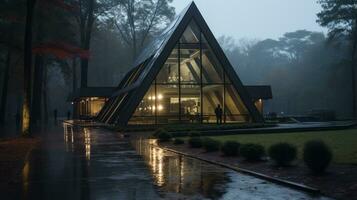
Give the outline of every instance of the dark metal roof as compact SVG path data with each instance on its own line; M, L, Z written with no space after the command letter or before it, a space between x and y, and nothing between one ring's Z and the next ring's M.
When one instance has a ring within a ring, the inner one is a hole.
M132 67L135 67L142 63L152 56L154 55L158 56L165 45L172 35L173 33L176 29L179 23L185 15L188 10L191 6L189 5L178 15L176 17L161 34L152 40L141 52L137 57L134 62Z
M265 99L263 100L272 99L272 93L271 86L267 85L258 85L256 86L245 86L245 87L250 95L250 96L254 101L260 99Z
M251 115L254 121L258 122L263 121L263 118L251 100L249 95L223 51L198 9L194 2L193 2L181 12L167 29L145 48L141 52L134 63L131 70L126 74L125 79L121 81L120 85L116 91L105 105L97 117L98 120L107 123L115 123L123 125L127 124L132 114L140 102L169 56L172 50L184 32L189 23L194 20L205 37L213 52L224 67L228 77L240 95L243 102Z
M111 96L116 87L87 87L85 88L78 88L74 93L70 94L67 100L69 101L73 101L79 98L88 97L106 97L106 98Z

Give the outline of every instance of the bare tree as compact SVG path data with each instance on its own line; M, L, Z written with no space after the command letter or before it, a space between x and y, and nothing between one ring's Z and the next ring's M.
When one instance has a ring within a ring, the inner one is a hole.
M151 36L156 34L172 20L175 14L174 8L168 4L172 2L172 0L119 0L119 4L111 10L112 19L116 27L122 38L128 46L132 48L132 56L135 57L139 49L141 49Z

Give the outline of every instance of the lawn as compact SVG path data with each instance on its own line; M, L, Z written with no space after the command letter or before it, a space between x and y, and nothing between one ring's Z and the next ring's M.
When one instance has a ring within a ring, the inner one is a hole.
M279 133L273 134L252 134L238 135L216 136L212 136L210 137L219 140L223 142L228 140L232 140L240 142L241 144L248 143L257 143L261 144L267 148L273 144L280 142L285 142L290 143L298 147L299 154L299 158L301 158L304 143L310 140L322 140L330 147L332 151L334 156L333 161L336 163L353 164L357 164L357 129L349 129L345 130L312 132Z

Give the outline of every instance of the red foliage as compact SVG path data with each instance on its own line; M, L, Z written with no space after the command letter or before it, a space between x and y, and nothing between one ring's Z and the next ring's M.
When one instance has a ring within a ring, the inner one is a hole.
M50 54L60 59L64 59L76 57L83 58L87 58L87 60L90 56L90 52L88 50L84 50L80 48L73 46L72 45L59 42L49 42L37 46L32 49L32 50L34 54Z

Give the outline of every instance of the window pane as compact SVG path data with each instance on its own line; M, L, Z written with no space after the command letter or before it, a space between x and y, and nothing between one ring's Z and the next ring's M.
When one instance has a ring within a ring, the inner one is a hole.
M153 107L155 106L155 100L154 102L155 92L155 87L156 86L152 85L140 103L136 109L133 115L134 116L154 116L155 114Z
M157 120L159 124L176 123L180 122L179 121L179 86L177 85L157 85L156 108L157 106Z
M152 85L147 92L144 97L139 104L131 118L129 122L129 124L155 124L155 85Z
M196 23L192 20L184 32L181 38L180 39L180 43L199 43L200 35L200 30Z
M185 123L200 123L201 103L200 104L201 98L200 92L201 93L200 85L181 85L181 121Z
M206 122L213 123L211 122L216 122L215 108L219 105L223 110L223 102L224 86L222 85L205 85L203 88L203 119L202 119L204 123Z
M175 47L172 51L170 55L158 74L156 79L157 81L157 83L178 83L179 79L178 70L178 49Z
M224 73L223 68L219 61L216 57L208 43L207 43L205 39L203 39L202 42L202 73L203 83L224 83L223 75ZM204 38L204 36L201 37Z
M247 110L240 97L233 85L227 85L226 87L225 104L226 122L245 122L250 120L250 117Z
M184 45L180 45L180 68L181 80L181 84L199 84L200 82L200 53L199 48L191 47L193 46Z

